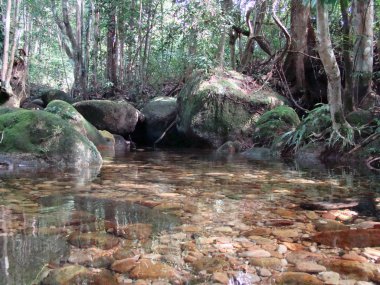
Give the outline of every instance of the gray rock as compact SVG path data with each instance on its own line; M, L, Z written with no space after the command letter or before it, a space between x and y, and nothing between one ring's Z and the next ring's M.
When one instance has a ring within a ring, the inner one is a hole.
M177 129L195 144L204 144L217 148L225 142L229 140L235 140L240 137L244 142L252 143L252 136L254 125L262 113L283 104L286 100L269 88L265 88L258 90L249 87L249 82L253 82L251 78L234 71L222 71L218 70L212 72L206 76L199 74L194 74L181 91L178 97L178 116Z
M92 100L90 101L82 101L74 104L74 107L92 124L99 130L106 130L111 133L126 136L134 131L136 126L139 121L143 121L144 118L142 114L130 104L126 102L117 102L106 100Z
M157 97L152 100L145 105L141 111L145 118L144 125L145 123L145 138L147 143L152 144L156 141L173 122L177 116L177 102L176 98L166 97ZM176 133L176 126L174 125L168 132L165 137L167 138Z

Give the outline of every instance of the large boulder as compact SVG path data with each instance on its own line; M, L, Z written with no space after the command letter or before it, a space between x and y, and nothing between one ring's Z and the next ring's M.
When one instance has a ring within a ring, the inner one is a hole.
M143 115L129 103L125 102L117 102L106 100L91 100L87 101L82 101L74 104L74 106L84 117L99 130L106 130L114 134L125 136L131 133L135 130L136 124L144 119Z
M183 133L195 143L201 143L216 148L229 140L233 141L238 139L247 143L251 141L254 126L261 114L278 106L283 105L286 100L268 87L260 87L249 77L233 71L221 71L217 70L206 76L202 74L197 73L193 75L184 87L178 97L178 119L177 126L179 131Z
M58 100L54 100L49 103L45 109L45 111L55 114L59 116L64 120L68 122L79 132L85 135L89 140L93 142L99 151L114 152L114 138L104 135L100 132L90 123L70 104L64 101Z
M56 115L43 111L21 110L0 113L0 161L11 166L20 164L41 165L54 165L66 167L100 166L103 161L100 154L93 143L68 123Z
M148 144L152 144L161 137L161 136L165 131L173 122L177 116L177 102L176 98L168 97L156 97L145 105L141 111L145 119L142 128L144 142ZM166 145L174 144L178 136L176 126L172 126L167 132L164 138L161 142Z
M292 130L300 124L300 120L296 112L291 107L285 106L279 106L263 114L256 123L253 138L255 145L266 146L271 146L274 141L280 136L286 132Z
M49 104L51 101L56 100L61 100L70 103L70 104L74 102L74 99L71 97L65 92L61 90L55 89L48 89L41 92L40 98L43 102L45 106Z

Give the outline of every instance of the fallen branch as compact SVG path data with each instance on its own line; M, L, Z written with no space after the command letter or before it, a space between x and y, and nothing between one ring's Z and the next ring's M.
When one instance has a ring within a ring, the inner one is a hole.
M177 121L177 118L175 118L173 122L169 125L158 139L154 142L153 146L154 150L156 148L156 144L160 142L165 136L168 131L174 126Z
M380 137L380 133L374 133L368 137L359 144L354 148L349 151L348 154L351 154L362 148L370 143Z

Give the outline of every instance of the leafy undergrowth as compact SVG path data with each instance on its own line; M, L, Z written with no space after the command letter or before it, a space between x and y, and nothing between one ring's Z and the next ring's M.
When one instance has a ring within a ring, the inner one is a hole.
M294 154L301 148L307 145L316 144L321 144L325 147L324 157L328 157L332 154L337 154L341 157L367 158L380 156L380 119L375 118L368 110L368 116L366 117L358 111L348 116L355 119L350 120L350 125L342 126L339 132L333 129L330 113L329 106L325 104L318 104L316 108L311 111L301 122L296 129L288 132L283 135L280 140L283 147L283 154ZM356 120L358 116L355 113L359 113L361 121Z

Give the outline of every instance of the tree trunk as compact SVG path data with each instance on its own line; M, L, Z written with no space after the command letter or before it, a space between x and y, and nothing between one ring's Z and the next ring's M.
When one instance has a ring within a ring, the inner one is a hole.
M228 21L228 17L231 13L231 9L232 11L233 4L232 0L223 0L222 3L222 13L223 21L221 29L221 33L216 60L220 68L224 68L225 45L227 34L228 33L227 28L228 24L227 19ZM231 55L234 51L231 50ZM233 49L234 47L236 45L233 45Z
M112 84L112 89L114 92L117 87L118 82L117 81L117 46L116 23L116 8L112 0L109 9L107 31L107 58L106 77L108 81Z
M94 11L94 17L93 34L94 38L93 41L93 45L91 55L92 59L91 70L91 84L94 89L97 89L98 85L97 75L98 61L99 48L100 40L100 26L99 28L100 20L100 13L98 5L93 2L95 1L91 1L92 8Z
M374 5L373 0L354 0L352 3L352 9L354 37L353 64L353 96L356 104L360 104L361 100L371 91L371 87L373 70L373 31L374 9Z
M259 42L260 47L262 47L265 52L270 53L265 47L265 43L264 39L260 35L263 21L265 17L265 13L267 5L266 1L263 1L260 5L256 6L256 2L252 2L251 6L247 8L246 17L246 23L249 28L249 37L244 51L242 56L239 70L243 71L248 67L251 62L254 50L254 45L255 41ZM254 11L255 13L254 21L250 21L250 17Z
M348 6L346 0L340 0L340 4L342 17L343 41L342 46L343 44L343 50L344 72L345 70L344 79L344 83L343 104L345 113L353 111L354 107L354 103L352 94L353 86L352 70L353 66L351 55L352 46L351 41L350 26L350 22L348 14Z
M19 107L21 101L26 97L25 88L25 79L26 81L25 72L25 52L22 48L16 58L16 53L18 46L21 31L18 26L19 18L19 0L14 0L14 9L13 20L11 17L12 0L7 0L7 11L5 21L5 39L3 49L3 62L1 76L0 105L11 107ZM9 52L10 45L9 41L10 37L11 23L14 25L12 46Z
M344 116L341 95L341 79L340 72L333 50L330 35L328 13L326 7L322 0L317 0L317 27L318 49L320 57L328 79L328 99L333 127L338 133L342 126L348 126Z
M6 89L8 89L9 82L6 82L7 73L8 69L9 55L9 51L10 31L11 14L12 4L12 0L8 0L7 3L6 14L5 21L4 34L3 55L2 68L1 75L2 87Z
M294 95L299 95L296 97L303 97L307 91L305 73L305 55L308 49L307 44L308 23L310 15L310 5L303 5L303 0L292 0L291 5L291 42L290 49L285 60L284 67L284 71L288 82L291 86L293 96Z

